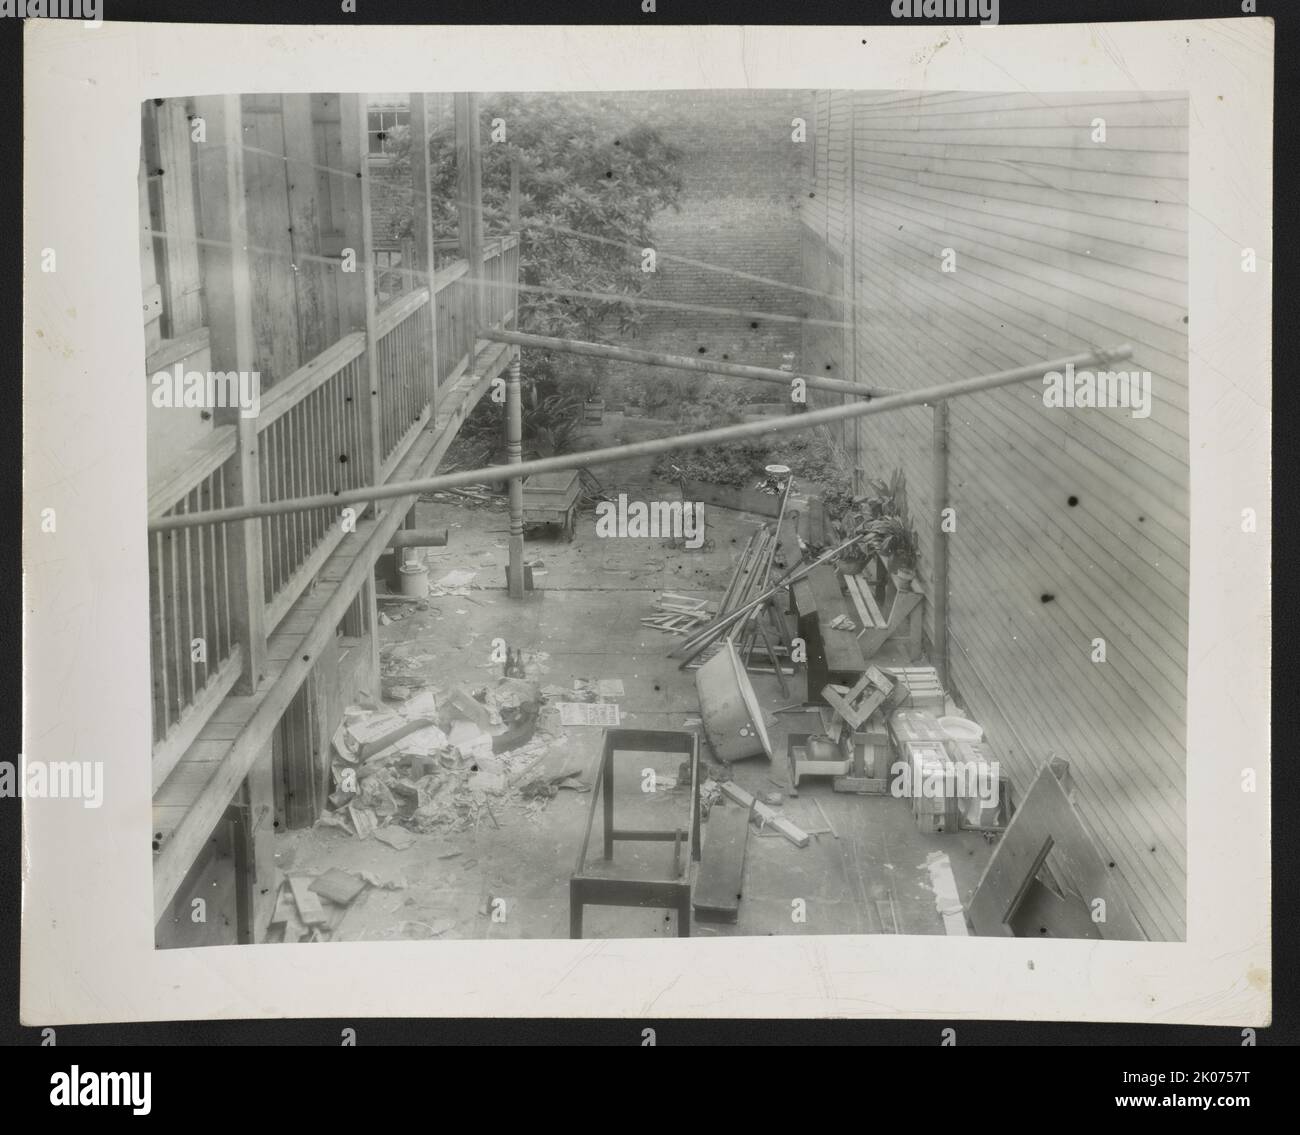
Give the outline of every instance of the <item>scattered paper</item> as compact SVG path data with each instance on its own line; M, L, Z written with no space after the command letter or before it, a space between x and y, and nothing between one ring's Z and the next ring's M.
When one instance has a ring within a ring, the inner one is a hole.
M559 706L561 715L561 725L566 726L590 725L618 727L621 723L618 703L560 702Z

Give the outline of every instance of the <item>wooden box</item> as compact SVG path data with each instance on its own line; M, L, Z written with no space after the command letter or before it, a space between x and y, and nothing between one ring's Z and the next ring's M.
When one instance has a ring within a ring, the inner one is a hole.
M960 824L959 799L956 794L955 768L942 741L917 741L907 743L905 749L910 775L909 789L911 794L913 813L919 829L929 832L958 831Z
M853 732L850 739L855 765L859 765L867 778L876 779L889 778L892 761L892 754L887 729L873 718L862 730Z
M902 689L895 693L892 703L900 707L931 711L937 716L946 712L946 694L939 680L937 669L930 666L912 667L881 667L885 672Z
M1004 780L999 764L991 749L984 743L950 741L947 745L949 756L958 770L958 782L963 790L958 800L960 824L962 828L973 830L995 829L1005 825L1008 813L1009 784Z
M904 746L912 742L935 742L944 743L949 737L939 724L938 719L927 711L911 709L899 709L890 716L889 728L899 755L903 755Z

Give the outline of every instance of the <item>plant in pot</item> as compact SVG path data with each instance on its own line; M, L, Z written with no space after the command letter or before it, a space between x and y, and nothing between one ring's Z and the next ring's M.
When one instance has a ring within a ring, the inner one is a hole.
M897 588L910 591L920 553L919 539L906 514L882 515L867 525L868 547L884 559Z
M873 532L873 525L889 517L903 517L905 528L907 512L905 476L901 469L895 469L888 480L873 479L868 482L870 492L864 496L853 497L840 522L846 536L860 534L866 538L848 548L840 562L845 571L851 573L861 572L867 564L869 557L879 551L877 539Z
M907 516L906 484L905 475L901 469L895 469L888 480L874 479L869 481L870 492L866 497L856 498L855 503L860 503L864 506L868 519L875 520L887 516Z

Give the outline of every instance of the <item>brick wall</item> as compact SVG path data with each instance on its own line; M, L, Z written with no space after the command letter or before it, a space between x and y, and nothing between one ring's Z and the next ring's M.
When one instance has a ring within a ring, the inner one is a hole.
M374 158L370 164L371 186L371 214L374 238L381 243L391 240L398 222L413 217L414 209L412 177L409 167L399 168L383 158ZM440 92L426 95L426 111L431 126L449 126L453 121L453 94ZM369 104L372 110L381 106L406 105L398 100L372 98Z

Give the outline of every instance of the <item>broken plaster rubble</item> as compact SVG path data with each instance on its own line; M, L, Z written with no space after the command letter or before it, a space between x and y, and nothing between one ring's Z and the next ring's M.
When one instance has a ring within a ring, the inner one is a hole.
M546 705L546 695L530 680L503 677L479 690L461 684L440 690L422 689L393 709L364 704L349 706L334 737L333 784L329 810L317 821L364 839L393 827L416 833L464 831L485 821L497 825L511 812L521 808L530 819L545 805L547 794L534 793L528 775L556 741L565 738L555 708Z

